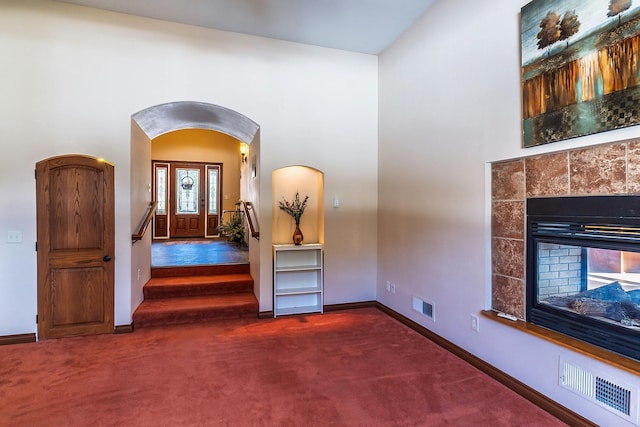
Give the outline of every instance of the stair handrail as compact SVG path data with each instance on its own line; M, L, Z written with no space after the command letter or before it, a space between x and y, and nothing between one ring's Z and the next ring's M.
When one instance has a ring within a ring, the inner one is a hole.
M251 237L255 238L259 241L259 232L254 225L250 211L254 212L255 216L255 210L253 206L252 202L245 201L240 199L236 204L236 209L243 208L251 234ZM257 216L256 219L255 217L257 227Z
M157 201L151 201L145 212L145 215L142 221L138 230L135 234L132 234L132 244L134 244L138 241L142 239L154 215L157 208Z

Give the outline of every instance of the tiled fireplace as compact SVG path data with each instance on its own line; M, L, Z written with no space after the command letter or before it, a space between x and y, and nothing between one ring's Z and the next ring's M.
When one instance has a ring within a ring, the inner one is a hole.
M567 335L640 361L640 305L637 301L640 291L640 220L640 139L492 163L492 308L551 330ZM613 240L600 237L618 233ZM546 288L547 277L552 285ZM612 258L617 268L611 267Z
M640 194L640 139L621 142L494 163L492 167L492 309L512 314L524 320L526 307L525 294L525 207L527 198L540 197Z

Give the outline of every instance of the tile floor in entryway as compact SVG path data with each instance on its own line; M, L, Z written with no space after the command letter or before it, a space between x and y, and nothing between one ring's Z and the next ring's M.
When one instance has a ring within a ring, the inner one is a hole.
M229 264L241 264L249 262L248 249L246 245L239 246L235 243L220 239L216 238L212 239L174 239L166 241L156 241L151 244L151 267L191 266Z

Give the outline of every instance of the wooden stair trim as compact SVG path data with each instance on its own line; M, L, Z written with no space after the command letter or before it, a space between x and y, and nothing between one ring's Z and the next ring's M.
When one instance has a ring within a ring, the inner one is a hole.
M249 282L253 283L253 278L248 274L229 274L225 275L208 275L186 276L156 277L152 277L145 285L157 286L165 284L168 285L203 284L235 283L242 282Z
M203 309L215 309L257 304L257 300L254 295L244 294L221 294L223 295L200 296L188 296L176 298L155 299L143 302L136 312L140 313L162 311L188 311L194 309L198 310ZM223 301L224 305L219 304Z
M213 275L232 274L249 274L250 272L249 264L243 263L245 264L233 264L215 265L193 266L169 267L151 267L151 278L189 276Z

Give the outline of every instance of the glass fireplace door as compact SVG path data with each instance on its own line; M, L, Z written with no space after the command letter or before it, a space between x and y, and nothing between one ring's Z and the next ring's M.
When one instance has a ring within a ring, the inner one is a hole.
M536 299L538 304L547 304L555 308L602 320L606 322L626 327L640 327L640 320L633 315L635 300L640 298L640 254L635 252L567 244L539 241L537 245L537 292Z
M527 321L640 361L640 196L574 196L576 197L527 198L526 297Z

